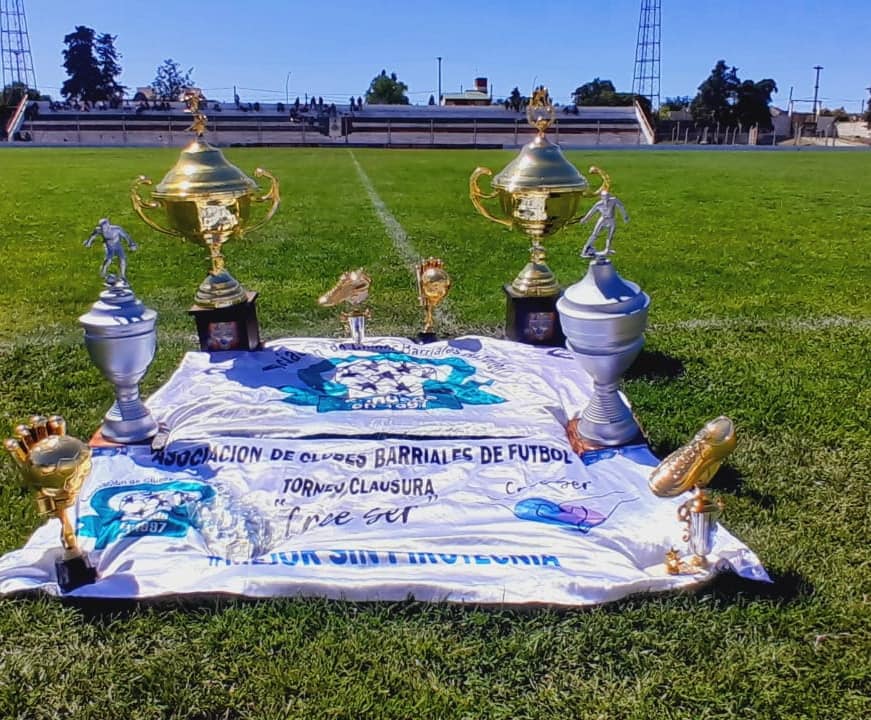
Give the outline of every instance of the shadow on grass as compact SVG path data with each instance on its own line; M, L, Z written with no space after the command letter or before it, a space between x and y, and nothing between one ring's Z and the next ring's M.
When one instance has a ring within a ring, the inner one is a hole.
M683 361L658 351L652 351L642 350L639 355L624 375L624 379L631 380L639 379L654 382L671 381L684 376L685 368Z
M739 497L746 498L762 509L769 510L773 509L776 503L775 496L768 493L763 493L745 485L744 478L733 466L727 464L720 467L710 484L710 488Z

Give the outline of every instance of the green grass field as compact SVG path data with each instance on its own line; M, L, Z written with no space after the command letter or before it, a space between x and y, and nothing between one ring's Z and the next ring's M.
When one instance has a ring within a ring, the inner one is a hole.
M632 598L594 610L488 609L415 603L362 604L292 599L268 601L204 598L131 605L75 604L41 596L0 599L0 716L14 718L381 718L862 718L871 716L871 574L869 570L869 474L871 470L871 157L868 153L578 152L567 153L577 167L604 166L632 219L617 231L615 262L622 275L637 282L653 297L647 345L624 385L656 452L663 454L686 441L706 419L726 413L739 425L739 447L713 483L727 503L726 526L754 549L775 579L772 587L723 577L695 594ZM316 299L343 270L362 265L374 276L372 333L409 335L421 329L413 275L382 224L357 170L357 163L409 238L405 253L442 256L456 284L445 306L449 333L498 333L504 317L502 285L526 263L526 240L478 217L467 198L467 177L476 165L505 166L511 151L226 150L226 157L250 174L260 164L281 178L283 201L279 214L264 229L226 247L228 267L243 284L262 293L258 308L264 337L340 334L335 310L317 308ZM101 248L81 245L103 215L127 228L140 245L128 273L136 293L159 313L159 351L142 387L146 396L163 383L195 339L187 308L208 267L206 249L151 232L132 214L127 189L140 172L159 179L177 157L177 150L7 150L0 157L0 433L35 412L62 413L76 436L88 438L112 400L109 386L89 361L77 320L100 291ZM18 491L10 461L0 463L0 553L20 547L39 522L32 499ZM584 271L577 254L588 229L563 232L547 243L550 264L565 285Z

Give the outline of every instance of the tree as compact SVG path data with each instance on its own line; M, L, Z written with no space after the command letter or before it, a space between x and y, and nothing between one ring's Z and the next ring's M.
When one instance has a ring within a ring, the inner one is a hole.
M405 94L409 87L403 82L399 81L395 72L388 76L383 69L380 74L373 79L366 94L366 102L369 104L394 104L405 105L409 104L409 100Z
M597 78L576 88L572 95L574 103L579 106L632 106L634 98L631 93L623 93L617 92L612 81L608 80L602 80Z
M529 98L521 94L518 87L515 86L506 101L507 105L505 109L509 108L515 111L519 111L526 107L529 102Z
M104 99L100 97L101 77L100 67L94 53L95 31L91 28L84 26L76 26L75 31L64 37L64 43L67 47L62 53L64 60L63 64L68 76L61 87L61 95L68 99L86 102L92 102Z
M436 104L435 98L433 94L431 94L429 98L428 105L431 106L435 106Z
M677 96L673 97L666 97L661 106L661 109L676 111L689 109L692 99L690 96Z
M123 95L126 87L118 83L117 78L121 75L122 69L119 64L120 54L115 48L114 43L117 37L107 33L103 33L96 39L95 48L96 57L98 62L100 78L100 88L101 94L105 94L104 100L119 100Z
M729 68L724 60L718 60L710 75L698 88L698 93L689 107L695 121L707 124L719 123L725 126L739 124L748 127L757 124L763 128L771 128L771 123L769 107L772 94L778 90L774 80L767 78L757 82L739 79L736 66Z
M75 31L64 37L64 43L67 47L62 53L68 78L63 83L61 93L65 98L85 102L110 101L119 99L126 88L117 81L122 69L118 62L120 55L114 46L115 37L108 33L97 36L94 30L86 26L76 26Z
M157 69L157 73L152 86L158 98L164 101L177 101L184 89L193 85L191 74L194 68L189 68L186 72L182 73L180 64L171 59L166 59ZM235 102L239 102L237 97Z

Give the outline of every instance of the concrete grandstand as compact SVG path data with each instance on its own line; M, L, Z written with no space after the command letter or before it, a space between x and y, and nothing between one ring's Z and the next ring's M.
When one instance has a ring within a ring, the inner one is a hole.
M259 109L227 103L209 102L206 107L208 118L208 140L214 145L291 145L339 145L393 147L515 147L529 141L535 132L526 122L525 113L505 109L501 106L476 107L365 105L360 110L346 105L320 110L297 111L270 104ZM135 103L116 109L68 109L40 101L21 127L21 136L35 143L44 145L181 146L188 142L191 118L182 103L163 103L163 109L145 108ZM565 147L651 144L653 138L639 109L632 107L569 107L557 108L557 120L550 133L551 138Z

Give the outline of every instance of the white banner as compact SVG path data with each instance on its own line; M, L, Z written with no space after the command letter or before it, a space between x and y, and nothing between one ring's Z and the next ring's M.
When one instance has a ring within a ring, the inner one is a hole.
M170 439L206 439L217 436L304 437L324 435L446 437L493 437L564 434L567 408L572 414L585 406L592 390L591 381L571 353L561 348L543 348L480 337L465 337L421 346L400 338L370 338L364 346L328 339L290 339L273 342L263 351L238 353L188 353L169 382L149 399L148 404L157 420L171 431Z
M94 449L93 470L79 497L76 522L79 539L99 573L98 581L71 593L80 596L140 598L169 594L222 592L256 596L317 596L355 600L417 600L483 603L546 603L572 605L601 603L633 593L659 591L692 585L708 576L669 576L664 569L664 553L671 547L685 548L675 510L684 498L660 499L647 489L647 476L657 461L643 445L575 455L559 418L575 411L589 382L565 354L483 339L475 351L446 344L398 351L420 360L403 369L393 340L389 350L328 349L333 374L326 372L315 341L294 341L261 353L222 355L189 354L172 380L149 401L176 438L161 450L132 446ZM38 530L24 548L0 558L0 593L40 588L57 593L53 563L58 555L59 523L53 520ZM720 526L711 557L714 568L730 567L745 578L768 579L756 556ZM329 385L343 371L342 385L351 385L349 373L393 373L391 390L378 390L377 398L395 409L356 407L362 400ZM387 415L405 437L364 438L342 436ZM395 387L431 364L445 372L413 393ZM414 410L407 400L453 392L456 401ZM414 437L418 422L436 436L450 428L455 437ZM478 392L500 396L502 403L467 403ZM293 369L263 367L263 359L280 357ZM286 403L284 386L309 393ZM279 383L259 384L263 376L280 371ZM192 407L204 403L201 427ZM480 437L486 427L499 428L493 437ZM355 406L333 408L335 398ZM223 421L232 433L213 431Z

